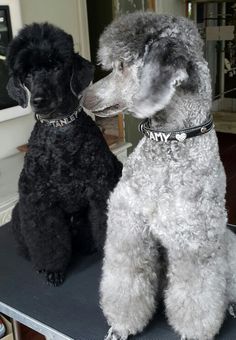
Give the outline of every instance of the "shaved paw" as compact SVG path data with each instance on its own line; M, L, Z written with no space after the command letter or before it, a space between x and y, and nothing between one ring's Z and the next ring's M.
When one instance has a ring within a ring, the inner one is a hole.
M108 332L108 333L104 339L105 340L125 340L129 338L125 337L122 337L117 334L111 327Z
M228 309L229 314L234 318L236 318L236 303L232 304L231 303Z
M65 278L65 273L63 272L52 272L46 271L46 279L48 284L56 287L57 286L61 285L64 282Z

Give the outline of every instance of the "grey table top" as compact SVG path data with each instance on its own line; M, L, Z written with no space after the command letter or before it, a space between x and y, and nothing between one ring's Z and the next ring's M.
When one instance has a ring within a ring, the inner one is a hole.
M99 307L98 296L98 290L101 271L101 259L94 255L77 259L71 267L66 280L62 286L56 288L48 286L43 280L40 275L33 271L31 263L18 255L15 241L8 225L0 227L0 311L47 336L50 339L61 340L65 339L86 340L102 340L108 329L105 319ZM168 325L163 314L159 311L151 323L142 334L132 338L136 340L175 340L179 339ZM225 321L217 340L236 340L236 320L229 316Z

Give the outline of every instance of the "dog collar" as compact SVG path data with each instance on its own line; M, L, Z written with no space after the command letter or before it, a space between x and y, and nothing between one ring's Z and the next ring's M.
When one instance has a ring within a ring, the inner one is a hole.
M212 115L206 122L201 125L194 127L176 131L165 131L157 130L150 128L150 119L146 119L139 124L139 131L141 132L148 138L155 141L160 142L177 141L182 142L188 138L192 138L193 137L202 135L210 131L214 126Z
M82 110L82 107L79 107L69 116L63 118L57 119L46 119L41 117L40 114L36 114L35 116L38 121L49 126L58 127L62 127L71 123L77 119L78 117L79 112Z

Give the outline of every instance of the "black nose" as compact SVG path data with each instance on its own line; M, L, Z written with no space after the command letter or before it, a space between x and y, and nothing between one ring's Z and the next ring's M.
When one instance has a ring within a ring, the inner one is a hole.
M33 98L32 102L35 107L39 107L44 106L45 100L43 97L38 97L40 96Z

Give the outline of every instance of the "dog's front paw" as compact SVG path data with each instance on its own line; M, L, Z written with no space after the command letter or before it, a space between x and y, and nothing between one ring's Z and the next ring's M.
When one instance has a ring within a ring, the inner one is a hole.
M181 340L200 340L202 339L194 338L188 338L184 335L182 335L181 338ZM214 338L210 338L207 340L214 340Z
M120 336L117 332L114 331L112 327L111 327L108 332L108 333L105 338L104 340L124 340L128 339L128 337L124 337Z
M55 286L55 287L60 285L64 282L65 278L65 273L63 272L59 272L61 271L56 272L46 271L46 279L48 284L51 285Z

